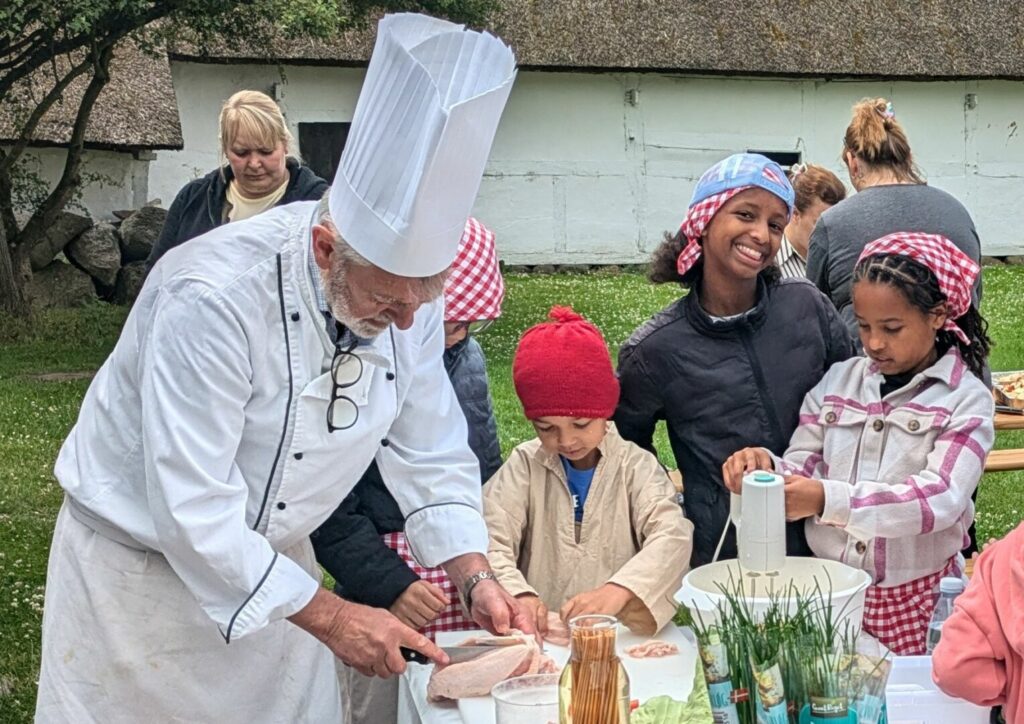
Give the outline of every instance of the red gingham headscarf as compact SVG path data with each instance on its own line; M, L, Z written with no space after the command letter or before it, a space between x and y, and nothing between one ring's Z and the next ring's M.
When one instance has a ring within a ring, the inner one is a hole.
M705 229L715 215L726 202L738 193L756 187L748 185L729 189L711 196L690 207L680 229L688 242L677 258L677 272L682 275L689 271L701 256L702 250L700 239Z
M445 301L445 322L455 322L496 319L500 316L504 290L504 286L498 263L495 245L495 235L474 217L468 217L457 255L445 283L444 295Z
M972 289L980 271L980 266L958 248L947 238L941 235L916 232L896 232L873 241L865 246L858 259L858 263L871 255L892 254L906 256L925 266L936 276L940 291L947 297L947 319L942 328L954 333L960 341L967 345L972 342L954 321L964 315L970 307L972 300Z

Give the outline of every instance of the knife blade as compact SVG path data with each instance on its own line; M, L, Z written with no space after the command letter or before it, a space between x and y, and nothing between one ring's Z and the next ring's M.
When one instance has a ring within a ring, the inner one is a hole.
M472 646L456 646L440 647L449 658L449 663L454 664L472 660L484 654L495 650L495 645L476 645ZM401 655L405 661L422 664L430 664L434 662L419 651L405 647L400 647Z

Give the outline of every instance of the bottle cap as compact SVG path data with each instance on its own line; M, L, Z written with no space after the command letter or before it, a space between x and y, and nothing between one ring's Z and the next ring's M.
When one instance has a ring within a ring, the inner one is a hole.
M758 472L754 474L754 481L760 483L770 483L774 481L774 477L771 473L765 472Z
M964 589L964 584L961 578L955 577L943 577L940 582L940 593L945 594L955 594L962 593Z

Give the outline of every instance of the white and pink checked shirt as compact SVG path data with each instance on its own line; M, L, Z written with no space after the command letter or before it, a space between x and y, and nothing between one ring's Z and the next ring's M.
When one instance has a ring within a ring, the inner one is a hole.
M880 398L881 374L870 360L861 356L834 365L804 399L798 426L782 459L775 458L776 468L785 474L798 474L823 481L826 500L822 516L806 519L807 539L816 556L836 560L869 572L876 586L893 587L942 571L968 542L967 531L974 515L971 496L983 473L985 460L994 440L993 399L985 385L969 371L956 348L952 348L931 367L915 376L908 385Z

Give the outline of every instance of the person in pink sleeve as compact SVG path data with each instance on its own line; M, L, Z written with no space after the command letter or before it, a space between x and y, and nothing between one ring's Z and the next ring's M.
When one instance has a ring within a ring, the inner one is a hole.
M982 706L1002 706L1006 722L1024 722L1024 592L1024 524L1000 540L988 545L975 563L974 572L967 590L955 600L954 613L944 622L941 640L933 653L933 680L944 692Z
M723 467L723 478L731 491L740 493L743 473L758 469L777 469L785 476L786 518L805 521L808 542L816 555L862 569L873 577L866 594L863 628L898 655L924 654L927 627L935 605L935 591L941 577L963 575L963 555L974 513L971 497L983 473L984 463L994 439L993 400L981 377L990 344L985 321L971 303L971 292L980 267L943 236L899 231L871 242L864 248L854 272L853 306L866 356L835 364L804 398L797 428L783 457L762 448L746 448L731 456Z

